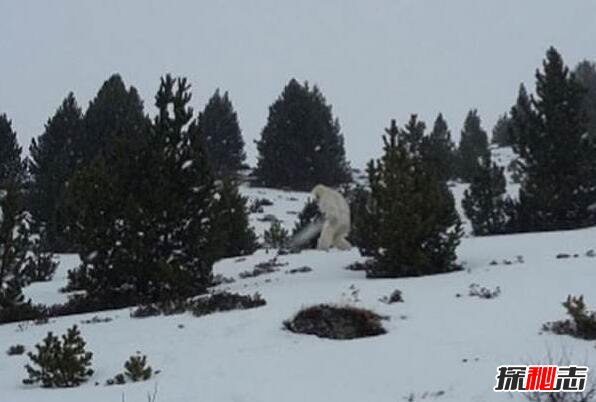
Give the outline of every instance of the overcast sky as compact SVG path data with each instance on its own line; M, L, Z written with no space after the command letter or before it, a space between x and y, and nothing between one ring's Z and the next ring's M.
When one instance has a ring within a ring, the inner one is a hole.
M318 84L342 124L348 156L357 167L380 152L382 130L395 117L401 125L415 112L430 126L437 113L442 110L456 138L468 108L477 107L488 131L498 116L509 109L521 81L533 87L533 75L550 44L560 49L566 62L573 66L582 58L596 60L596 0L495 0L291 1L170 1L126 0L66 1L0 0L0 112L8 114L23 146L28 147L31 138L40 134L46 121L70 90L84 108L110 74L120 72L128 85L135 85L143 97L147 112L154 113L153 98L162 74L187 75L193 86L193 107L200 110L217 87L228 91L238 113L251 164L256 154L253 139L258 138L267 116L268 108L291 77Z

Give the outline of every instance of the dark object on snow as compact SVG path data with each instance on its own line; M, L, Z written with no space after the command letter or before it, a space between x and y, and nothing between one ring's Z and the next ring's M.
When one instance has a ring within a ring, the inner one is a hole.
M207 297L202 297L194 301L191 307L192 313L196 316L200 316L218 312L256 308L266 304L266 302L259 293L255 293L253 296L247 295L243 295L225 292L213 294Z
M94 316L90 319L81 321L82 324L94 324L111 322L113 320L112 318L107 316L106 317L102 317L95 315L97 316Z
M483 299L491 299L495 298L500 295L501 291L499 285L494 290L484 287L480 287L480 285L474 283L469 286L469 296L482 298Z
M316 335L323 338L340 339L350 339L380 335L386 333L381 321L383 317L369 310L347 306L337 306L321 304L306 308L297 313L295 317L284 322L284 327L290 331L297 333Z
M25 351L25 346L20 344L18 344L9 347L6 353L9 356L22 355Z
M257 264L252 271L244 271L239 274L239 277L243 279L256 277L261 275L273 273L279 271L279 267L287 266L288 265L287 261L286 263L277 262L277 258L276 257L272 259L258 264Z
M312 268L307 266L305 266L301 267L292 269L286 271L287 274L306 273L311 272L312 270Z
M392 304L398 302L404 302L402 295L402 292L398 289L397 289L392 292L390 296L384 296L380 299L378 300L380 301L387 304Z

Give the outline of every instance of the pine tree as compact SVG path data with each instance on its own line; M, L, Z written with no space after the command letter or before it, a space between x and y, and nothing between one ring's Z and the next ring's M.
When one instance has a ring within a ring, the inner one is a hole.
M82 265L72 278L78 278L90 296L122 305L189 296L203 291L210 281L212 265L218 253L209 237L218 235L213 230L214 187L208 164L200 144L192 144L192 130L196 130L196 123L192 121L192 109L188 106L191 96L186 79L174 79L168 75L162 79L156 98L158 113L150 129L142 136L120 138L103 157L98 158L87 168L80 170L69 187L68 205L74 224L70 229L80 245Z
M475 170L478 165L481 158L489 156L488 143L488 139L487 134L482 127L480 118L476 110L472 108L467 115L461 135L458 150L458 174L461 179L467 182L471 181L476 174Z
M28 165L32 180L30 191L30 211L34 221L44 232L44 246L54 251L60 252L73 251L73 245L69 244L64 235L66 224L63 207L65 189L70 179L81 164L82 159L81 150L77 148L80 144L82 133L82 112L76 101L73 93L69 93L55 113L46 124L44 133L32 141L30 148L30 157Z
M63 335L61 340L51 332L48 333L42 344L36 344L37 353L28 352L28 356L34 365L27 364L25 367L29 377L22 381L26 384L33 384L41 382L42 386L50 388L57 387L75 387L87 381L94 371L90 368L93 354L85 349L86 343L82 337L76 325L75 325Z
M117 138L127 137L132 138L143 135L150 123L143 110L143 103L134 87L127 89L120 75L114 74L103 84L96 96L90 103L83 119L83 128L84 134L76 147L82 152L83 164L88 164L99 155L106 151L114 143Z
M464 198L461 202L466 215L470 219L474 234L478 236L503 233L507 231L506 199L505 201L506 185L506 180L503 172L504 168L500 167L494 163L487 157L483 157L480 162L470 186L464 193Z
M24 166L21 157L21 148L18 144L16 134L12 128L12 123L5 114L0 114L0 184L10 178L17 178L21 182L24 178Z
M204 142L204 146L213 174L217 177L226 177L234 174L243 168L246 157L244 150L244 143L236 114L226 91L222 97L218 88L210 99L202 113L199 114L197 130Z
M508 114L502 114L498 119L493 128L492 133L492 137L491 142L501 147L510 146L512 142L510 134L510 128L511 120Z
M274 248L279 249L287 246L289 239L289 235L287 230L283 227L279 221L275 220L276 221L271 222L270 228L264 231L263 236L263 242L266 248Z
M570 74L560 55L554 48L550 48L543 63L543 69L536 72L536 98L531 97L529 103L521 93L516 106L511 110L512 121L513 147L520 159L520 165L523 175L515 216L517 231L570 229L590 225L596 222L596 217L590 211L590 207L596 199L596 144L587 133L587 119L583 110L584 90L573 74Z
M12 177L5 180L3 185L0 189L0 310L15 307L25 302L21 289L26 283L23 271L27 263L27 255L29 248L29 230L26 213L23 208L21 185L16 178Z
M358 234L360 251L363 255L372 257L371 269L368 274L374 277L416 276L450 271L456 269L455 260L455 250L461 236L461 224L454 205L454 200L445 183L438 178L427 165L423 158L412 151L413 147L408 138L397 127L394 119L384 135L384 154L378 161L370 161L367 168L370 185L370 197L367 207L362 209L364 215L360 221Z
M303 86L293 78L284 89L280 97L270 106L268 120L257 144L259 155L255 175L263 185L275 187L288 187L300 190L309 190L318 183L332 186L351 181L349 166L346 160L343 140L338 120L333 118L331 108L316 85L312 89L306 82Z
M580 84L584 87L585 91L583 102L583 108L588 120L588 131L592 139L596 139L596 63L586 60L584 60L577 65L574 71L576 77Z
M222 181L215 194L216 201L213 208L214 223L213 228L214 233L210 236L214 248L221 248L217 258L225 258L235 256L252 254L258 247L256 234L249 224L247 208L247 198L242 196L239 192L237 184L231 179L227 178Z
M408 147L408 151L416 157L426 157L422 154L425 152L425 133L426 127L425 123L419 120L416 114L412 114L405 127L401 130L400 135L403 139L404 144Z
M454 177L455 173L455 146L451 138L451 134L447 123L440 112L434 123L433 128L428 137L425 138L425 157L430 166L436 170L436 173L444 182Z

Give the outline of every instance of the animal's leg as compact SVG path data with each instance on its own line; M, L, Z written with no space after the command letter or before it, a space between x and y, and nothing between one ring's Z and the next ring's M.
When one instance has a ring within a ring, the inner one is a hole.
M323 226L322 231L317 244L317 248L321 250L328 250L332 246L334 238L334 233L333 228L327 221Z
M345 234L335 238L334 245L337 249L342 250L348 250L352 248L352 246L350 242L346 239L346 235Z

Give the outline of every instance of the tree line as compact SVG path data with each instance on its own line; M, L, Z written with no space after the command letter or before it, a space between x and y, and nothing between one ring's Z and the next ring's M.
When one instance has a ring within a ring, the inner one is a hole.
M19 289L34 277L47 277L55 266L51 253L78 252L82 265L70 272L68 289L84 290L88 298L121 306L195 295L205 290L212 280L212 265L219 258L252 253L258 246L257 238L248 222L246 200L238 191L242 171L247 168L242 133L229 94L216 91L198 115L190 108L191 88L186 78L162 77L154 101L157 114L150 119L137 90L116 74L107 79L84 111L70 92L47 122L43 133L33 140L25 160L8 116L0 115L0 199L2 214L0 230L0 308L27 304ZM344 188L352 205L354 229L351 239L372 262L368 268L371 276L420 275L457 269L454 253L463 231L448 184L451 179L470 183L462 205L476 235L568 229L593 225L596 199L596 65L583 61L571 72L555 49L551 48L536 75L535 94L530 95L522 84L513 108L499 119L492 131L492 142L498 146L511 146L517 156L510 168L521 185L517 198L507 195L504 169L492 161L488 135L475 108L467 114L457 147L442 113L437 116L428 134L426 124L414 114L401 128L392 120L383 137L383 155L367 164L367 184L354 186L340 124L319 88L291 79L273 104L257 145L258 159L253 174L258 185L307 191L319 183ZM301 215L300 225L305 224L308 217ZM307 205L314 217L317 209Z

